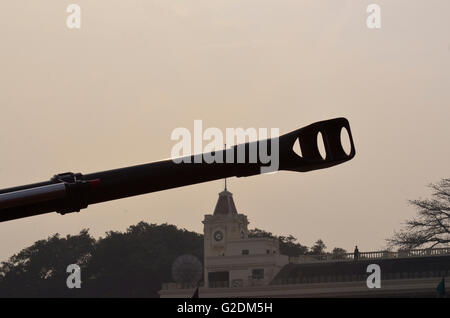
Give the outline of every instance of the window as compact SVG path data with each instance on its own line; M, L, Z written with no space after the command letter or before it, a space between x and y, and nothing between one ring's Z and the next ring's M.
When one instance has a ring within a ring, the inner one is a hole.
M252 278L255 279L263 279L264 277L264 269L253 269L252 272Z
M249 255L249 250L247 249L243 250L242 251L242 255Z
M209 272L208 275L209 288L213 288L228 287L229 285L229 272L225 271L221 272Z
M270 254L270 250L268 248L266 251L267 254Z

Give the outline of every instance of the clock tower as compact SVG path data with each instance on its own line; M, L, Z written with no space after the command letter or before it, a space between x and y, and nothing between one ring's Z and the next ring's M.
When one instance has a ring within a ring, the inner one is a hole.
M203 221L204 227L204 283L206 288L233 288L269 284L271 280L282 267L288 263L288 257L279 253L279 239L268 237L249 237L247 216L238 212L233 199L233 194L227 190L225 181L225 189L219 195L213 214L206 214Z
M229 242L248 238L248 221L246 216L237 212L232 193L226 189L220 193L216 206L212 215L205 215L204 223L204 249L205 257L216 256L225 256L227 253L227 246Z

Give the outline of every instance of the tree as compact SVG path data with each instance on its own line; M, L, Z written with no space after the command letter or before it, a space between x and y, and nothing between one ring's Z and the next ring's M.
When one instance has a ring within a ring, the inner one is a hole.
M418 211L416 218L406 221L405 228L398 232L394 233L392 238L387 239L389 247L397 247L401 249L411 249L421 247L431 247L448 246L450 242L450 178L440 180L440 182L429 185L432 190L432 199L418 200L409 200L410 204L416 207Z
M310 252L310 254L314 255L318 255L325 254L326 245L325 244L321 239L318 239L315 244L311 247Z
M265 231L258 228L253 228L255 229L250 229L248 232L248 237L253 238L264 238L262 237L269 238L275 238L275 236L270 232Z
M347 251L345 249L337 247L335 247L332 251L333 259L343 259L347 253Z
M191 254L195 256L201 261L203 260L203 240L202 235L179 228L173 225L165 224L158 225L141 222L128 228L124 233L109 231L105 237L98 240L93 254L86 269L83 291L87 297L159 297L158 292L161 288L162 283L173 281L171 272L172 264L177 257L183 254Z
M266 231L257 228L249 230L248 235L250 237L260 237L277 238L279 241L280 253L287 256L296 257L300 255L305 255L308 251L308 247L304 246L297 242L297 238L291 235L287 236L278 236L274 235L270 232Z
M69 264L78 264L83 270L93 252L95 241L89 234L87 229L81 231L78 235L68 235L62 239L58 233L44 240L40 240L36 242L31 246L14 255L7 261L2 263L0 267L0 297L67 297L74 294L74 290L68 289L66 285L67 274L66 269Z
M141 222L136 225L129 227L124 233L112 231L106 233L106 237L96 240L89 235L88 230L83 230L77 235L61 237L57 233L45 240L38 241L0 265L0 297L157 297L162 283L172 281L171 272L171 267L175 259L182 254L192 254L203 260L203 242L202 235L166 224L157 225ZM81 288L69 289L66 284L67 276L66 269L69 264L78 264L81 268Z
M303 255L307 254L309 248L299 243L297 243L297 238L296 238L291 235L290 235L286 237L285 236L281 236L279 237L280 245L280 253L284 255L287 255L291 257L298 257L299 255Z

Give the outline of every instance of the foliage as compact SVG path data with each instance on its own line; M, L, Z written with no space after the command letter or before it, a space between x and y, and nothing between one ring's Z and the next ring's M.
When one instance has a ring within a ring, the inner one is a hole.
M429 186L432 190L432 199L416 200L408 201L417 208L417 216L411 220L407 220L404 228L400 232L396 232L392 238L387 239L389 247L397 247L406 250L421 247L430 247L448 246L450 242L450 179L448 178Z
M157 291L161 288L161 283L171 280L171 265L177 256L188 253L203 259L203 240L201 235L166 224L158 225L142 222L128 228L125 233L115 232L107 232L106 237L96 240L91 237L87 230L82 230L80 234L63 238L56 234L45 240L38 241L3 263L0 268L0 297L158 297ZM78 264L81 268L81 276L82 284L80 289L69 289L66 285L67 276L66 269L69 264Z
M333 259L343 259L347 253L347 251L345 249L337 247L335 247L332 251Z
M318 255L325 254L326 245L325 244L320 238L319 240L317 240L315 244L311 247L310 254L314 255Z
M308 252L308 248L296 242L298 238L296 238L291 235L287 236L276 236L269 232L257 228L249 230L248 237L263 237L276 238L279 240L280 252L281 254L286 255L293 257L306 254Z

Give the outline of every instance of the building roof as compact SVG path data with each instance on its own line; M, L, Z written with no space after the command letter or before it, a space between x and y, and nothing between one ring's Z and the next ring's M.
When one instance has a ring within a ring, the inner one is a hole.
M365 280L369 275L366 271L368 264L376 264L380 266L382 278L386 279L429 276L430 273L436 276L448 275L450 271L450 255L445 256L427 257L399 258L395 259L361 260L347 262L327 263L289 264L284 266L270 284L289 283L319 282L328 281Z
M228 191L225 188L225 190L219 193L219 197L215 207L213 215L237 215L238 213L235 204L233 200L232 193Z

